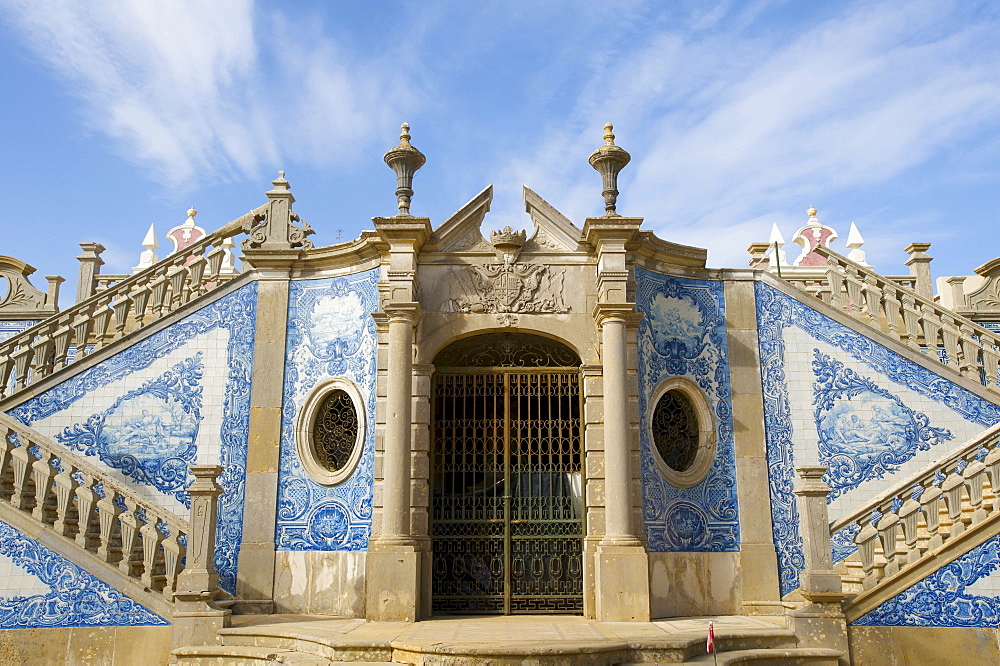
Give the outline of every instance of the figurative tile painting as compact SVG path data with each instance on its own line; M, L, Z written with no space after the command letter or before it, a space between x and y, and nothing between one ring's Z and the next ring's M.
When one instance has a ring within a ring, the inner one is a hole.
M293 281L290 286L285 378L282 417L276 544L279 550L328 551L341 550L354 551L367 549L371 528L374 467L375 362L376 344L375 322L371 314L377 311L377 270L327 279ZM316 386L334 377L351 381L362 395L366 437L358 465L350 477L332 485L321 484L309 476L297 456L295 426L298 414Z
M188 472L189 464L218 464L223 467L215 562L224 591L234 592L242 530L257 289L255 281L234 290L179 321L12 409L9 415L102 464L109 474L139 491L146 499L187 519L190 501L186 488L193 479Z
M831 520L860 507L895 482L938 458L941 450L972 437L1000 419L1000 408L825 316L814 309L766 284L755 283L774 540L778 552L781 593L786 594L798 586L798 575L804 564L794 494L796 465L822 464L830 467L824 479L832 489L828 501ZM857 528L850 526L830 538L836 561L856 551L852 540Z
M723 290L722 282L671 277L637 269L637 309L645 314L639 326L638 347L640 430L644 527L650 552L712 552L735 551L739 549L739 531L731 401ZM649 403L657 386L668 377L687 377L703 391L712 409L717 435L716 456L705 479L691 487L680 488L663 477L655 462L648 430L654 406Z

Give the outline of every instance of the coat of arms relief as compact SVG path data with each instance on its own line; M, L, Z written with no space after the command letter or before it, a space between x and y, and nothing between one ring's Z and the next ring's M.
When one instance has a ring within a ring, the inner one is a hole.
M520 252L526 240L526 231L516 232L509 226L500 231L491 232L491 242L497 257L498 262L453 269L450 274L448 298L442 306L442 311L470 313L495 313L503 326L511 326L517 323L517 314L565 313L571 310L563 301L564 272L544 265L518 262Z

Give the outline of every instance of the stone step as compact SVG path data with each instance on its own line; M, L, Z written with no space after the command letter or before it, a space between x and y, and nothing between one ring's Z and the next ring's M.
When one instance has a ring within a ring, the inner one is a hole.
M695 665L726 666L732 664L771 664L775 666L837 666L843 653L836 650L820 648L772 648L770 649L752 649L728 651L721 651L714 654L705 654L689 659L682 663Z
M245 646L192 646L175 649L171 653L171 663L198 666L233 666L255 662L293 664L299 666L325 666L331 664L329 660L313 655L287 650Z

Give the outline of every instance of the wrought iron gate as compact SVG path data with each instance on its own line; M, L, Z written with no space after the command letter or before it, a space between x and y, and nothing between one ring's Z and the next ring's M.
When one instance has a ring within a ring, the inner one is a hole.
M584 534L582 497L579 368L495 368L441 369L435 374L434 392L432 536L433 542L433 608L435 612L498 613L582 612L582 541Z

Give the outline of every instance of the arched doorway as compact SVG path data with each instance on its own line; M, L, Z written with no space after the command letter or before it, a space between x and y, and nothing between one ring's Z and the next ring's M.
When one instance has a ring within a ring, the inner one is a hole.
M432 609L436 613L583 613L583 533L580 358L564 344L529 334L508 333L468 338L449 345L436 356L434 365L431 466L432 486L431 532L433 547Z

